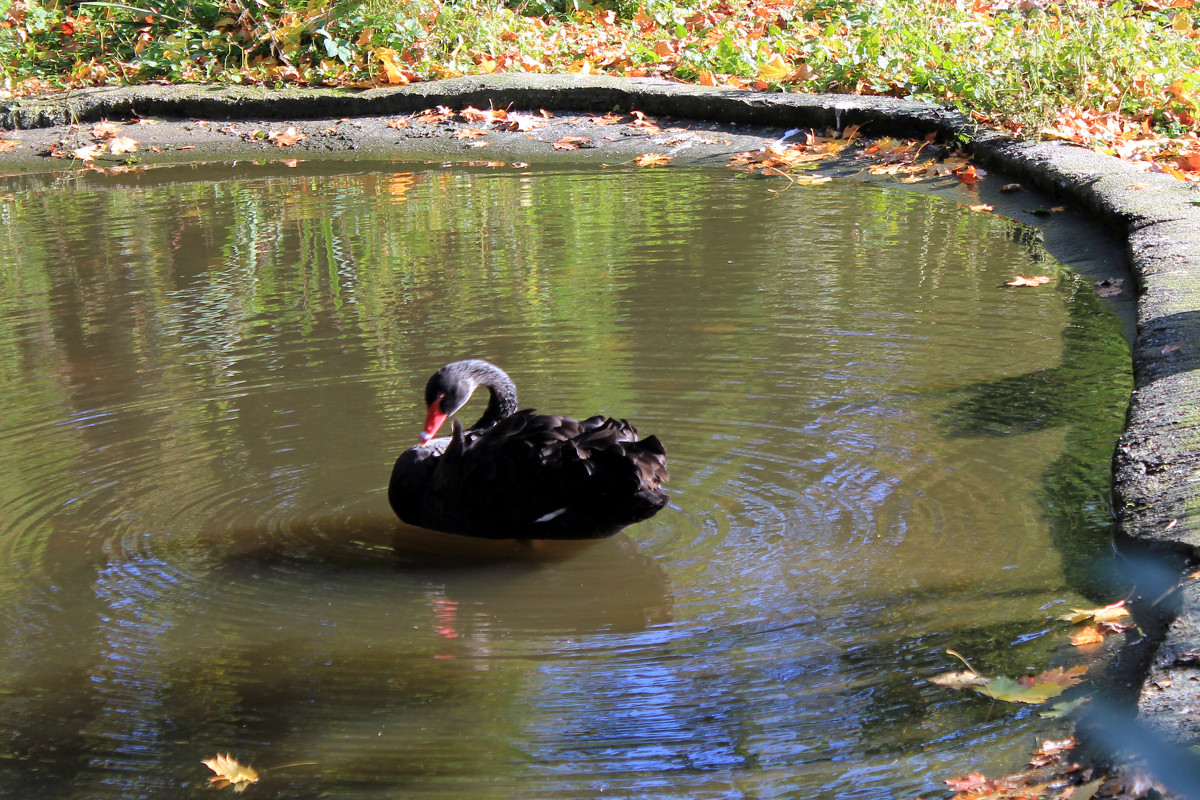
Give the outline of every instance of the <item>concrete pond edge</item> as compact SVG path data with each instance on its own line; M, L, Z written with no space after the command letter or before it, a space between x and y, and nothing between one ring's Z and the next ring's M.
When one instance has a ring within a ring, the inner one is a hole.
M1134 608L1147 641L1127 654L1123 684L1112 689L1137 711L1137 722L1150 739L1159 734L1189 748L1200 744L1200 581L1185 578L1200 560L1200 303L1200 187L1064 142L1028 142L979 126L959 112L919 102L877 97L762 93L682 84L660 80L570 75L494 75L364 90L189 86L151 86L96 89L12 102L0 112L0 124L8 129L28 129L144 116L223 120L319 119L410 114L436 106L587 112L636 109L653 116L722 124L822 130L860 124L864 136L923 137L930 134L961 145L979 164L1079 207L1124 242L1138 294L1136 334L1132 354L1134 385L1125 429L1114 450L1113 469L1118 548L1133 566L1169 562L1169 567L1144 566L1133 578L1141 600ZM1176 765L1167 769L1196 770L1196 765Z

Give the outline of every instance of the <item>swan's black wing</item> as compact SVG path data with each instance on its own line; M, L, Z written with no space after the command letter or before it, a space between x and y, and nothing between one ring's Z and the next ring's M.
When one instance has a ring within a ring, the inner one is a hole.
M650 517L666 504L667 498L660 485L668 479L664 449L654 436L638 442L636 430L626 422L598 416L581 421L557 415L539 415L529 410L511 415L489 430L468 434L465 441L458 432L435 468L426 501L425 526L448 531L492 538L590 538L610 535L630 524Z

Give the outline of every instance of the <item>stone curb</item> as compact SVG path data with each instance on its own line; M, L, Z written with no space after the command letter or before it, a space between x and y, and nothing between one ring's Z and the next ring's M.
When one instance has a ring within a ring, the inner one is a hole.
M581 76L496 75L365 90L269 90L249 87L155 86L98 89L16 102L0 113L0 124L8 128L33 128L129 117L133 115L217 119L310 119L408 114L438 105L517 108L585 112L637 109L651 115L741 125L825 129L861 124L864 135L921 137L934 132L944 140L958 140L979 162L1083 208L1127 241L1130 264L1140 294L1133 354L1134 388L1124 432L1114 454L1114 506L1124 550L1144 548L1173 556L1173 567L1156 585L1142 573L1133 576L1141 597L1139 625L1161 644L1142 684L1137 708L1144 722L1188 746L1200 742L1200 580L1181 583L1184 571L1200 557L1200 381L1200 201L1199 187L1066 143L1027 143L975 125L964 115L926 104L889 98L761 93L687 85L658 80ZM1149 648L1137 668L1145 673Z

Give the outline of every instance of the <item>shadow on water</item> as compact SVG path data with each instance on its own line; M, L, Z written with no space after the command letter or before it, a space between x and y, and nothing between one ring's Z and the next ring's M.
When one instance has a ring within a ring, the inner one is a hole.
M1019 375L977 383L959 391L964 397L942 412L942 421L949 437L1009 437L1057 428L1066 429L1063 453L1046 471L1039 498L1051 522L1051 540L1062 556L1067 581L1080 592L1099 600L1111 592L1114 573L1110 561L1115 524L1110 504L1112 447L1123 426L1132 383L1128 370L1129 348L1124 339L1096 334L1111 327L1111 312L1100 304L1087 284L1076 279L1071 285L1065 301L1069 321L1063 331L1063 349L1060 365Z

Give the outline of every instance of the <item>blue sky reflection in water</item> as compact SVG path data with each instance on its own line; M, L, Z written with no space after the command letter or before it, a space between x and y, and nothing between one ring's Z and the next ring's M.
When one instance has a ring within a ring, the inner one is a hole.
M1089 560L1107 546L1107 464L1128 393L1127 350L1114 315L1021 226L938 199L852 182L795 188L723 171L603 171L301 164L298 169L193 167L59 183L29 179L0 198L0 368L6 385L0 427L0 797L183 798L207 792L201 759L227 752L265 772L255 797L885 798L931 791L962 770L1016 768L1045 725L1034 712L930 686L927 676L954 667L944 648L962 650L982 672L1018 675L1062 659L1063 626L1051 619L1090 588ZM469 355L494 359L516 378L525 405L577 415L614 413L661 437L671 453L673 508L609 541L538 547L466 541L402 527L389 516L384 490L392 459L416 440L424 381L442 363ZM1052 274L1053 285L1023 292L1000 288L1015 274Z

